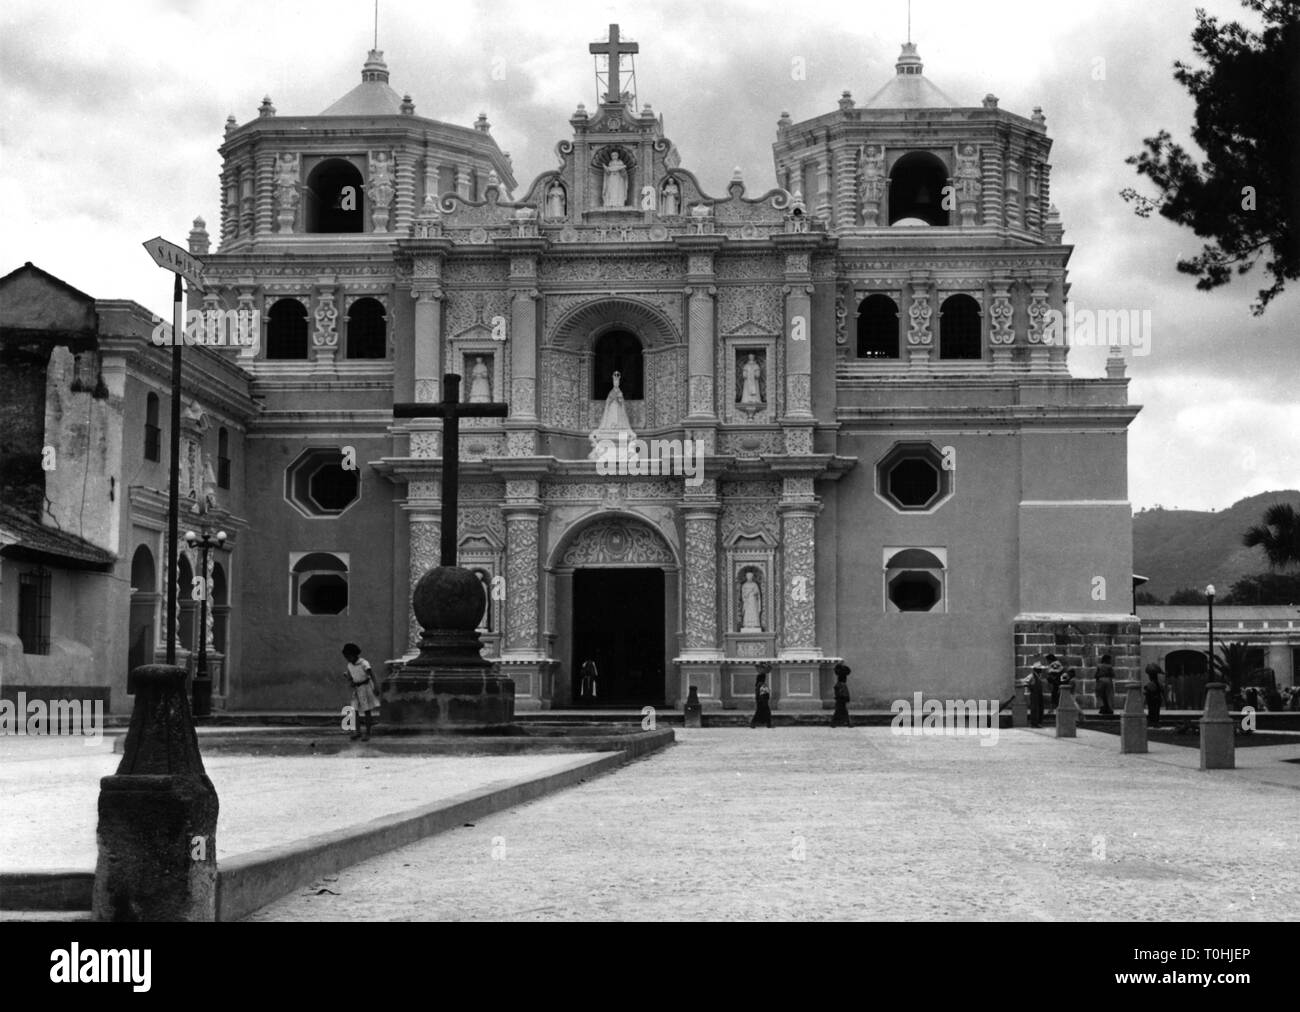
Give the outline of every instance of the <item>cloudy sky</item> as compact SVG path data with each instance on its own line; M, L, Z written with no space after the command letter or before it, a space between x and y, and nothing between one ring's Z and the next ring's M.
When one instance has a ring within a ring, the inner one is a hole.
M1162 126L1186 142L1194 105L1170 74L1175 59L1190 59L1195 3L1182 0L1045 3L1040 0L914 0L912 30L930 79L962 105L995 92L1002 107L1025 115L1040 104L1054 139L1052 193L1074 251L1071 298L1079 308L1151 310L1151 353L1130 358L1130 398L1145 407L1130 431L1130 493L1135 507L1223 508L1247 494L1300 486L1300 404L1296 396L1300 291L1290 290L1257 319L1248 309L1264 279L1259 270L1212 294L1198 293L1173 264L1200 249L1197 237L1162 220L1138 220L1117 193L1137 179L1124 159ZM166 314L171 285L139 244L158 233L183 244L194 216L218 222L218 148L227 114L247 122L268 93L281 115L317 114L356 84L373 32L372 0L191 0L122 2L5 0L0 17L0 274L30 260L96 297L131 298ZM798 120L830 111L845 88L861 103L888 80L906 32L906 0L814 4L686 2L554 4L381 0L379 37L396 91L413 95L419 115L468 125L483 110L523 185L550 166L576 104L597 100L588 46L615 20L638 44L638 99L664 115L667 134L710 192L721 193L737 165L753 193L775 183L770 148L782 109ZM1100 375L1104 361L1096 349L1075 349L1070 366L1077 375ZM1236 0L1200 0L1213 14L1254 24ZM807 68L802 80L791 72L797 59Z

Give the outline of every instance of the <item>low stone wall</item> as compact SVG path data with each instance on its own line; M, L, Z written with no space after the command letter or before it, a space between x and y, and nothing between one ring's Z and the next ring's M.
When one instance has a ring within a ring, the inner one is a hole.
M1014 625L1015 677L1020 681L1028 676L1034 663L1047 653L1053 653L1066 668L1076 668L1075 701L1085 708L1096 708L1095 683L1096 668L1104 654L1112 655L1117 683L1127 680L1141 680L1140 621L1134 616L1123 620L1109 619L1100 621L1072 618L1048 618L1016 619ZM1122 698L1117 690L1112 704L1117 711L1122 708ZM1050 687L1043 685L1045 696Z

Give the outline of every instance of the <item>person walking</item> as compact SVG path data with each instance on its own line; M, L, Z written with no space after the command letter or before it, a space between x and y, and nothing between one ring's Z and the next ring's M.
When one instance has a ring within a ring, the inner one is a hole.
M1096 669L1095 681L1099 715L1113 715L1113 698L1115 675L1112 655L1104 654Z
M772 716L770 706L770 689L767 683L767 678L772 666L765 661L756 665L757 673L755 683L755 711L750 723L750 727L754 728L761 725L772 729Z
M847 665L840 663L835 666L834 671L837 677L837 681L834 687L834 695L835 705L830 724L831 727L852 727L848 707L850 695L847 685L847 677L852 671Z
M352 689L355 714L362 719L364 731L354 728L351 740L369 740L372 726L373 714L380 712L380 701L378 695L378 687L369 662L361 656L360 647L354 643L346 643L341 650L347 662L346 674Z
M1160 726L1160 714L1163 692L1158 676L1164 672L1155 662L1146 665L1145 672L1148 676L1148 681L1143 688L1145 698L1147 706L1148 728L1156 728Z

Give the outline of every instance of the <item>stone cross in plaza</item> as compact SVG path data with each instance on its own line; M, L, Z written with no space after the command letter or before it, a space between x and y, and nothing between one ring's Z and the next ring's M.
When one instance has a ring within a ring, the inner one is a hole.
M443 376L443 400L439 403L415 402L400 402L393 405L394 418L438 417L443 419L441 443L442 471L440 567L456 567L459 475L459 419L463 417L507 417L509 405L499 402L477 403L461 403L459 395L461 376L449 373Z
M602 43L590 43L589 52L594 55L606 55L608 59L608 86L607 101L618 102L622 94L621 85L620 56L639 53L639 46L636 42L620 42L620 29L618 24L609 24L609 41Z

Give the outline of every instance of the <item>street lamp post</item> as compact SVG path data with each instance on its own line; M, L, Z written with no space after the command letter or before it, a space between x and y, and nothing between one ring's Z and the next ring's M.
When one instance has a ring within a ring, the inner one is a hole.
M208 577L208 559L210 551L224 547L227 537L226 531L220 530L212 536L205 525L198 534L191 530L186 532L185 539L190 548L199 550L201 579L199 649L192 689L192 710L195 717L208 717L211 712L212 685L207 666L207 619L210 588Z
M1214 585L1210 584L1206 588L1205 593L1208 606L1208 651L1207 683L1219 680L1215 676L1214 665L1213 607L1216 592Z

